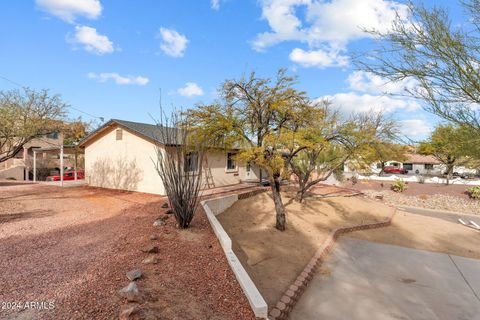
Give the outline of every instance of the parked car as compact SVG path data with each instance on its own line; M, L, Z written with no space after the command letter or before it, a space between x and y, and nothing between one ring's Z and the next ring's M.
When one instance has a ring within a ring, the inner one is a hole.
M409 172L406 169L392 166L386 166L383 171L385 173L402 174L406 174Z
M63 179L64 181L73 180L75 179L75 172L74 170L64 171ZM60 181L60 175L55 175L51 176L46 177L46 181ZM77 179L80 180L85 178L84 173L85 172L81 170L77 170Z

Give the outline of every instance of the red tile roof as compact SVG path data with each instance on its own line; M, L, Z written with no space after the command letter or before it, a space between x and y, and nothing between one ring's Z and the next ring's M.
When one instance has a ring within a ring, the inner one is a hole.
M404 163L421 164L441 164L441 162L439 161L434 157L430 155L409 154L408 154L406 154L407 160L404 161Z

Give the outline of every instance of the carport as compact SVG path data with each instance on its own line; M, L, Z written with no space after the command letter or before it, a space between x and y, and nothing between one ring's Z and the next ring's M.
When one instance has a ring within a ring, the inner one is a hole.
M63 186L64 178L64 155L73 154L74 156L74 180L77 181L78 156L80 154L84 154L84 149L83 149L76 145L63 145L59 146L55 146L43 148L39 148L33 149L33 181L36 182L37 180L37 162L36 164L37 157L37 153L48 154L52 154L59 155L60 165L59 164L60 170L60 185Z

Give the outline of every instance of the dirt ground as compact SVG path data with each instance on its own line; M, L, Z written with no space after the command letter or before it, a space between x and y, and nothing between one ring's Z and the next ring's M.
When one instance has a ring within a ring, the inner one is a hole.
M480 259L480 232L457 223L448 221L442 219L415 214L401 211L397 211L393 219L391 226L384 228L354 232L346 236L377 242L408 247L472 258Z
M220 222L232 239L234 250L269 306L273 306L300 273L327 236L333 229L367 223L384 221L394 212L391 208L364 198L354 197L307 198L303 204L293 201L294 192L282 193L283 200L286 208L287 230L282 232L275 229L275 212L270 193L263 193L251 198L238 201L230 208L218 216Z
M85 187L63 188L50 186L2 183L0 187L0 266L0 302L46 301L55 303L55 310L0 310L0 319L115 319L125 302L117 295L117 291L129 283L124 273L137 267L143 271L144 277L137 282L144 299L135 317L145 319L254 319L247 301L230 268L203 212L199 210L189 230L181 231L175 228L174 218L170 214L165 226L154 227L152 222L166 211L161 208L166 199L158 196ZM148 256L139 249L154 244L160 248L157 258L161 261L155 265L145 265L140 262ZM149 234L158 234L158 240L150 241Z
M403 195L412 196L442 194L456 196L462 198L470 200L468 194L464 191L471 186L465 185L457 185L459 184L452 185L425 183L424 184L413 182L409 182L407 190L402 193ZM345 186L349 188L355 189L360 191L367 190L373 190L378 191L387 190L385 191L391 190L390 188L393 182L391 181L360 181L354 185L350 183L346 183Z

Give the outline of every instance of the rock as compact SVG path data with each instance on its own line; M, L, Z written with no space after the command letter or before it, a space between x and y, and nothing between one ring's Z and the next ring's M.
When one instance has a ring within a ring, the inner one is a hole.
M168 202L166 202L160 207L163 208L168 208L169 206Z
M135 269L126 273L127 278L131 281L133 281L138 279L142 277L142 274L141 270L137 269Z
M163 215L159 217L156 219L159 220L165 221L169 219L169 216L167 215Z
M149 247L142 248L141 251L147 253L157 253L159 252L159 248L156 246L147 246Z
M156 257L154 256L150 256L146 258L141 262L144 264L157 264L159 261L160 260Z
M130 302L140 302L141 300L140 293L137 284L134 282L130 282L129 285L128 285L120 290L119 291L120 296L121 296L126 299Z
M173 214L174 213L172 209L168 209L165 213L166 214Z
M127 306L123 306L120 312L119 319L122 320L126 320L131 319L132 316L137 313L139 309L138 306L134 305L125 305Z
M166 224L164 220L162 220L158 219L154 221L153 226L157 227L158 226L164 226Z
M158 238L158 236L154 234L151 234L149 237L150 240L157 240Z

